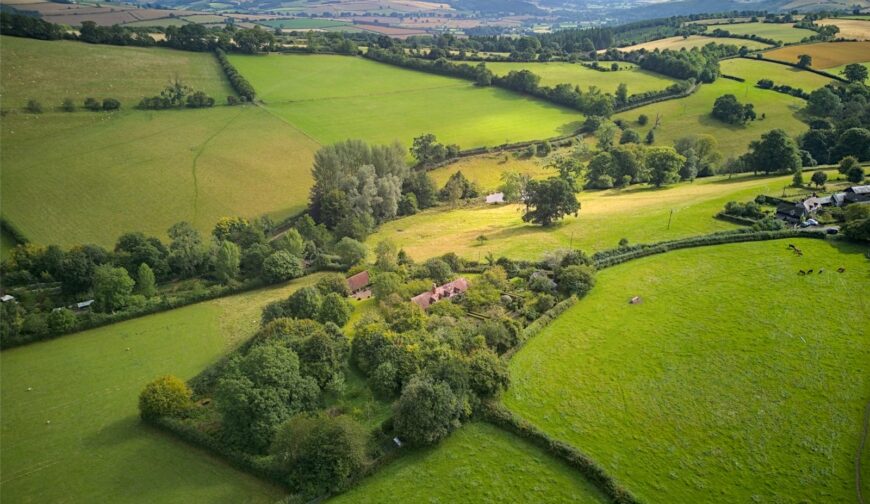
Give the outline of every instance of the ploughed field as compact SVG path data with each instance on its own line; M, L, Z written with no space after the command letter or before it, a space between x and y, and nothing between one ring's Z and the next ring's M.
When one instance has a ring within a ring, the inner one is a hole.
M493 502L604 503L608 500L577 471L525 440L485 423L472 423L466 425L433 448L414 451L384 466L376 473L348 492L329 501L336 503L480 502Z
M565 83L580 87L584 93L590 86L595 86L606 92L613 94L621 82L627 85L629 94L663 90L678 80L643 70L634 64L619 62L620 71L599 71L588 68L578 63L554 62L542 63L486 62L486 67L496 75L502 76L506 75L511 71L528 70L541 77L540 84L544 86L554 86ZM607 69L611 68L611 62L600 62L601 66ZM473 61L468 64L477 65Z
M145 502L222 502L273 503L282 497L285 491L238 470L180 440L142 424L138 418L137 397L144 385L161 375L172 374L186 380L202 371L256 331L263 306L317 280L315 275L281 286L198 304L0 352L0 403L3 413L0 423L0 462L3 468L0 498L3 502Z
M479 88L469 81L405 69L360 58L328 55L279 55L257 56L231 55L230 60L252 84L270 112L297 127L323 145L355 137L373 143L398 142L410 146L413 138L425 133L434 133L440 142L456 144L468 148L545 138L571 133L578 128L585 118L578 112L498 88Z
M740 175L730 179L725 176L698 179L692 183L685 182L661 189L645 186L632 186L627 189L585 191L577 195L582 207L578 217L570 216L548 228L523 223L521 217L523 208L520 204L497 205L478 205L451 210L435 209L386 223L367 240L371 246L383 239L390 239L415 259L419 260L452 252L470 259L483 260L488 253L518 259L538 260L544 252L560 248L579 248L591 252L617 247L619 240L626 237L631 243L650 243L738 228L735 224L713 218L728 201L749 201L759 194L778 195L791 183L791 176L759 177ZM829 171L828 176L833 181L837 172ZM452 165L434 172L454 170ZM486 240L478 241L482 235Z
M870 269L862 247L807 239L791 239L680 250L627 263L600 272L592 292L531 340L511 361L512 384L504 400L508 407L554 438L570 443L593 458L645 502L855 502L855 460L865 403L870 399L870 333L866 326L870 311L870 297L865 290ZM800 258L786 248L790 242L804 251ZM628 304L632 296L640 296L641 304ZM807 276L797 275L800 269L815 271Z

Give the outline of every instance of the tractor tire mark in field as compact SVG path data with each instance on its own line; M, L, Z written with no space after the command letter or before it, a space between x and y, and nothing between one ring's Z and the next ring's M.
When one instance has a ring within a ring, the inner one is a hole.
M196 222L198 215L198 190L197 167L197 161L204 151L210 142L228 128L230 124L244 112L244 107L239 112L233 116L222 126L210 136L204 140L197 150L192 160L192 174L194 194L193 197L193 223Z
M862 493L862 468L861 463L862 455L865 449L868 435L868 430L870 430L870 402L868 402L865 408L863 420L863 425L861 433L855 461L856 480L856 491L858 504L865 504L865 503Z
M321 142L288 120L273 111L267 106L261 103L257 103L258 107L265 111L273 117L279 120L311 141L318 146L322 146Z

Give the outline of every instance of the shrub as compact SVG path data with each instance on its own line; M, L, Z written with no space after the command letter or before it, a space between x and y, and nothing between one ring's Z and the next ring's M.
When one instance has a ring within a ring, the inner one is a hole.
M111 111L120 109L121 103L117 99L111 98L107 98L102 101L102 110L107 111Z
M91 111L98 111L102 109L102 106L99 100L89 97L84 100L83 104L85 108Z
M567 295L575 295L579 297L585 296L595 284L595 270L593 267L584 265L573 265L561 269L557 275L557 283L561 291Z
M353 310L351 303L343 296L334 292L326 295L323 300L317 312L316 320L322 323L332 322L339 327L343 327L349 320Z
M317 281L316 286L320 293L324 295L335 293L343 297L346 297L350 295L350 289L346 279L341 274L333 273L328 273L323 276Z
M415 445L431 445L435 444L461 425L461 419L464 413L462 403L448 384L443 381L436 381L428 375L416 375L408 382L394 408L394 425L397 433L401 439Z
M495 397L509 386L510 378L505 361L501 359L493 352L489 350L479 350L471 356L469 366L470 372L469 376L470 385L473 391L481 398L488 398Z
M66 308L62 308L52 311L48 316L47 322L49 330L53 333L58 334L65 333L75 328L77 321L75 314L70 310Z
M76 108L76 107L72 99L68 98L64 99L61 105L61 110L64 112L74 112Z
M43 108L40 102L32 99L26 103L25 109L28 113L35 114L39 114L43 113Z
M192 392L184 382L175 376L163 376L146 385L139 397L139 407L141 418L148 420L164 417L179 417L189 410L192 404L191 400Z
M214 98L208 96L205 92L201 91L197 91L192 94L187 96L186 103L187 108L205 108L212 107L215 103Z

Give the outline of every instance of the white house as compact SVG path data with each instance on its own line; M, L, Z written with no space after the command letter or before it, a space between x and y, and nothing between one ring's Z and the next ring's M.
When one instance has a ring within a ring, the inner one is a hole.
M496 204L505 203L504 196L504 192L496 192L498 193L493 193L486 196L486 200L485 200L487 204Z

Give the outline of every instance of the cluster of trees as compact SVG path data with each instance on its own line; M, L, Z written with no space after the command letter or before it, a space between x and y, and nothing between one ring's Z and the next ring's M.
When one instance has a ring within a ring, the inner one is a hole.
M852 156L861 161L870 161L870 88L859 82L854 82L848 85L829 85L811 92L807 103L806 112L814 118L810 122L810 130L799 138L800 148L808 152L814 160L821 164L837 163L845 157Z
M714 82L719 75L719 59L729 46L718 46L714 44L698 48L693 48L689 50L674 51L670 50L652 52L645 55L640 61L641 68L684 80L693 79L698 82Z
M61 26L43 20L37 16L19 15L5 11L0 11L0 31L5 35L31 38L43 40L58 40L64 38L65 31Z
M728 201L724 208L724 213L728 215L756 220L764 218L765 214L762 210L760 205L753 201L745 203L741 203L734 201Z
M119 100L112 98L104 98L102 101L92 97L84 98L83 105L84 108L91 111L112 111L120 109L121 105ZM25 112L33 114L41 114L44 110L43 105L38 100L29 99L24 108ZM63 112L76 112L76 107L75 102L69 98L65 98L57 109Z
M455 144L445 145L438 142L434 134L428 133L415 138L410 149L411 153L419 165L425 166L439 163L449 159L453 159L459 156L460 151L460 147Z
M757 117L753 104L741 104L733 94L727 94L717 98L714 103L712 111L712 117L729 124L742 125L750 121L754 121Z
M195 91L191 87L186 85L176 77L157 95L152 97L143 97L137 108L148 110L161 110L175 108L180 108L185 106L189 108L205 108L212 107L215 102L214 98L210 97L203 91Z
M135 313L166 302L167 295L177 300L170 304L181 302L186 294L195 299L205 288L203 284L239 287L244 282L277 283L304 275L306 264L314 268L345 269L363 260L368 250L363 244L350 238L338 240L322 225L318 225L307 215L299 218L293 227L277 238L267 239L273 225L268 219L252 222L242 218L223 218L216 225L209 237L205 237L187 222L177 223L168 229L169 243L137 232L122 235L111 252L97 245L84 245L65 250L55 245L43 247L32 244L21 245L12 250L2 266L4 286L17 297L17 303L3 303L4 316L0 328L0 341L7 344L65 332L76 327L78 318L89 314L77 314L66 308L56 309L87 298L95 299L93 310L104 313ZM195 278L190 291L159 293L159 284Z
M340 237L350 237L360 240L364 239L376 225L401 214L411 214L435 204L437 191L425 171L411 171L405 161L405 149L398 143L386 146L370 146L359 140L349 140L321 148L316 154L312 171L314 182L310 196L310 211L313 218ZM431 154L431 142L414 142L420 149L419 155L427 159Z
M592 188L626 187L631 184L642 183L650 183L656 186L668 185L681 180L693 180L697 174L697 168L689 163L687 157L680 154L672 147L648 147L634 143L627 143L600 152L590 160L586 174L586 186ZM697 156L693 162L697 163Z

